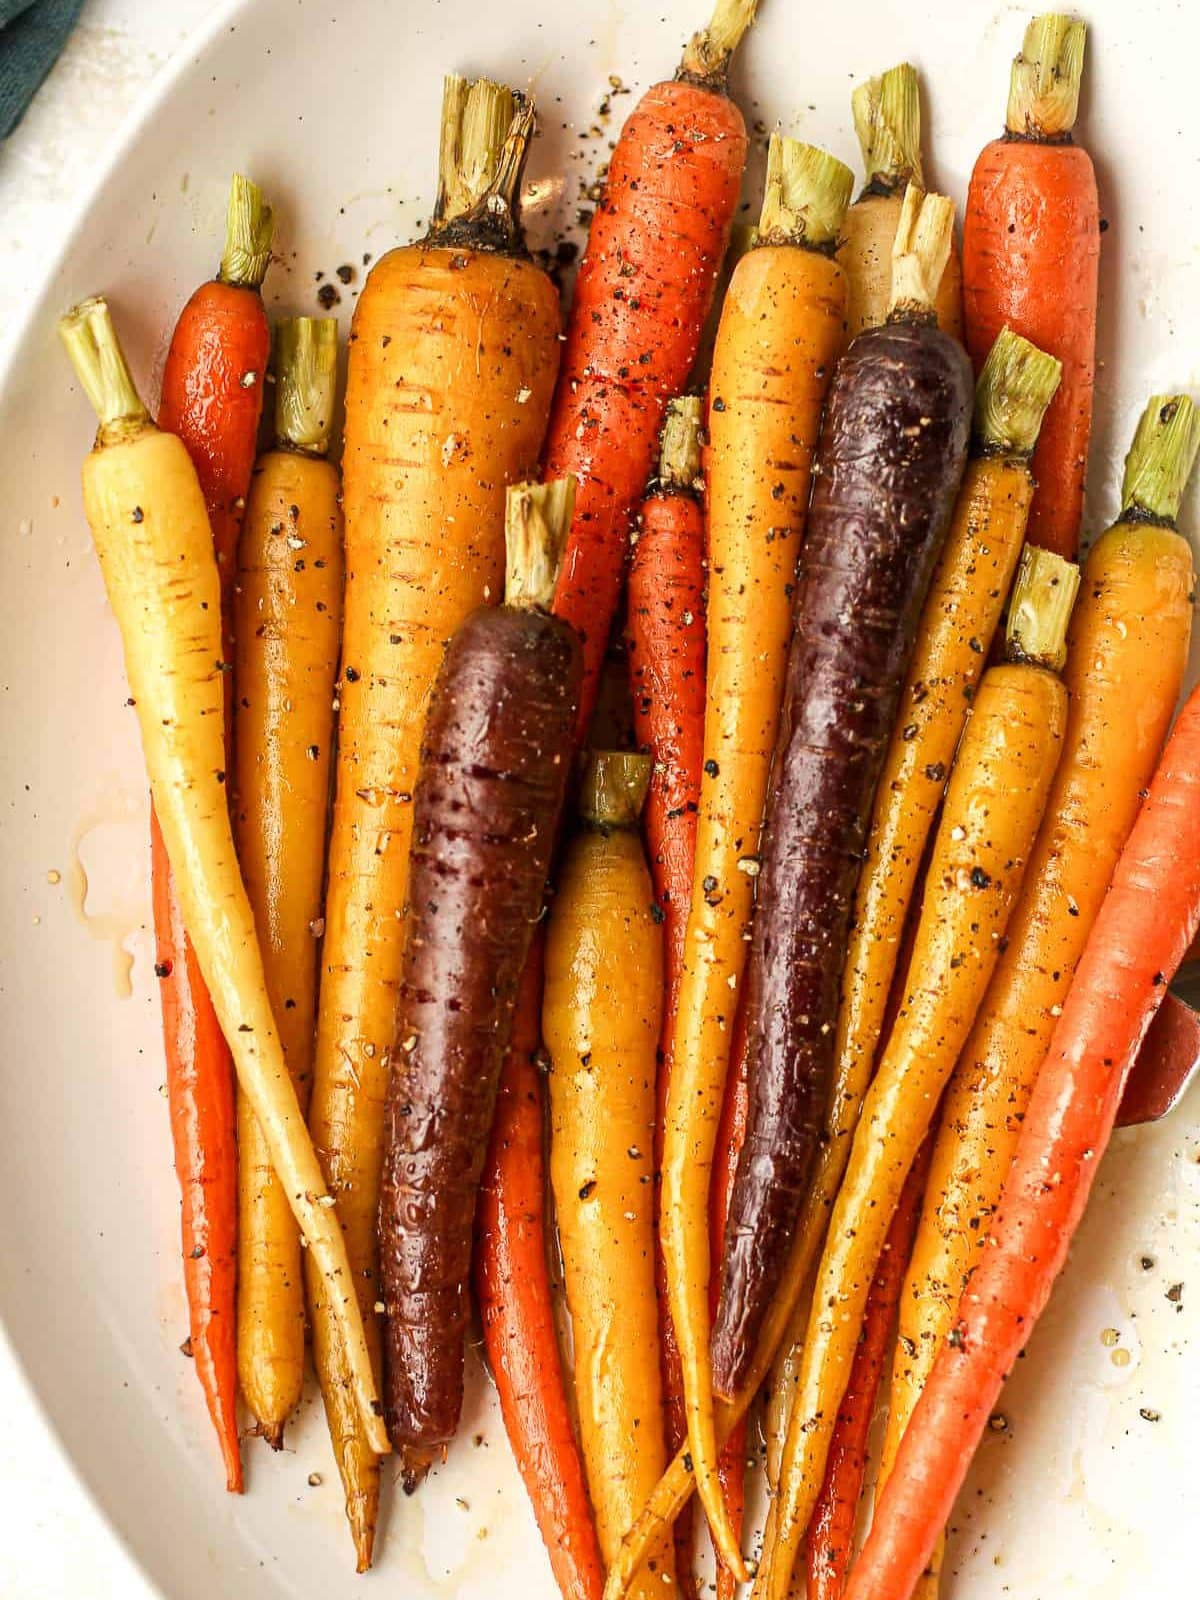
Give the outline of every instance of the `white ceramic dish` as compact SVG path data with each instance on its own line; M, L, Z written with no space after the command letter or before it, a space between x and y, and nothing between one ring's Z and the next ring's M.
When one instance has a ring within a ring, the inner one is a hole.
M268 280L272 307L314 310L316 278L412 235L428 212L441 73L452 66L533 86L545 130L530 167L535 243L566 226L630 99L617 95L602 139L583 140L615 75L637 92L670 70L704 0L666 0L648 12L595 0L554 7L540 1L388 0L250 0L229 8L142 107L12 350L0 397L7 468L0 486L0 517L9 571L0 644L5 822L0 848L0 1020L6 1051L0 1082L0 1305L12 1342L81 1476L154 1583L173 1600L357 1594L381 1584L412 1599L553 1596L544 1557L485 1381L476 1373L458 1446L419 1496L390 1504L377 1575L355 1580L322 1418L310 1399L279 1459L247 1440L248 1495L225 1496L194 1376L178 1348L186 1331L147 916L144 779L112 625L78 505L78 465L92 428L54 340L53 315L85 292L108 291L138 372L150 387L174 311L215 260L228 172L251 170L278 202L282 261ZM1195 1092L1165 1125L1117 1136L1067 1279L1003 1403L1010 1427L988 1439L962 1502L948 1600L1077 1595L1103 1600L1185 1591L1190 1571L1195 1442L1200 1420L1200 1100ZM1191 68L1200 28L1174 0L1095 0L1082 133L1098 159L1106 220L1100 374L1090 499L1091 525L1113 513L1120 451L1148 391L1196 385L1200 332L1200 123ZM933 0L905 10L874 0L815 10L794 0L767 0L736 79L749 120L783 127L854 158L847 99L852 82L907 55L924 70L931 175L961 199L974 153L997 130L1026 8Z

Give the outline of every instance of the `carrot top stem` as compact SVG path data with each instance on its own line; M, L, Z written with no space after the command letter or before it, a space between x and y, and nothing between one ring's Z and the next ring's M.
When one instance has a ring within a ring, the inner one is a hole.
M235 287L260 289L270 262L274 228L273 212L257 184L240 174L233 174L228 202L225 244L218 271L218 280Z
M506 493L506 571L505 604L512 607L550 611L574 509L576 479L569 475L543 483L525 483L509 486Z
M731 60L755 16L757 0L716 0L714 12L707 28L695 34L685 49L677 76L718 89L724 89Z
M1011 661L1034 663L1056 673L1061 671L1066 659L1066 635L1080 580L1078 565L1041 546L1026 545L1023 550L1011 597L1006 637L1006 658Z
M1174 528L1182 496L1195 461L1200 440L1200 414L1187 395L1153 396L1144 410L1126 460L1122 489L1122 517L1138 516Z
M104 298L94 296L78 304L58 320L59 333L80 383L97 414L100 425L96 442L97 448L154 427L149 413L138 393Z
M337 372L337 324L334 318L297 317L281 319L276 328L275 434L278 444L315 456L325 455L331 439Z
M914 181L907 186L892 252L892 288L888 321L936 321L934 303L949 256L953 237L955 209L952 200L938 194L927 194Z
M976 387L974 418L974 440L977 452L1027 458L1033 453L1046 410L1060 383L1062 363L1005 326L997 337L987 357Z
M1026 29L1022 50L1013 63L1006 121L1009 134L1036 141L1070 136L1077 118L1086 40L1086 24L1064 15L1050 13L1035 18Z
M702 481L701 450L703 419L703 402L698 395L684 395L669 401L661 433L658 481L661 488L697 493Z
M923 185L921 154L921 119L918 74L912 65L903 63L858 86L852 93L852 114L863 155L866 181L863 193L891 195L910 182Z
M637 825L650 783L653 765L652 757L636 753L613 751L594 751L589 754L581 782L577 806L578 813L584 821L600 827L633 827Z
M833 249L851 197L853 176L849 168L827 152L773 132L769 145L765 188L757 243L770 245L791 244L819 250Z
M458 240L509 254L521 248L518 190L535 124L534 103L520 92L487 79L468 80L457 74L448 74L444 81L439 160L439 189L427 241L437 243Z

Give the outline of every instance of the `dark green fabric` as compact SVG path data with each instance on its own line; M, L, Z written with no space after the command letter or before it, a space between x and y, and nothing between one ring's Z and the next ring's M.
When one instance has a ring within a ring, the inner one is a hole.
M57 58L82 8L83 0L0 0L0 140L7 138L19 121L34 94Z

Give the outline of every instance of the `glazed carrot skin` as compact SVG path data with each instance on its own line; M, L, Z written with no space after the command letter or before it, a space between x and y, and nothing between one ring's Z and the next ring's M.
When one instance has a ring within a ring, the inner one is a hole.
M476 1220L475 1291L489 1363L495 1381L507 1434L533 1507L558 1588L565 1600L600 1600L604 1571L580 1453L566 1396L548 1267L542 1075L537 1066L543 975L543 934L537 931L521 981L510 1044L500 1082L490 1150L485 1165Z
M684 389L698 348L740 191L748 143L741 113L725 93L729 59L753 16L756 0L718 0L713 23L688 46L677 79L652 86L626 121L610 162L604 193L597 206L577 279L544 456L547 476L574 475L578 482L575 518L554 608L583 638L586 664L579 730L589 725L625 567L631 516L651 473L666 403Z
M918 75L906 62L858 86L852 96L852 112L864 160L866 185L847 212L837 252L848 281L847 333L849 338L887 320L891 291L891 254L907 184L922 184L920 93ZM952 337L962 339L962 260L955 240L934 301L939 326Z
M848 168L814 148L773 138L760 241L737 265L725 299L710 384L709 558L708 641L704 757L691 900L674 1034L664 1145L661 1227L672 1317L680 1347L689 1426L689 1453L716 1547L740 1578L744 1569L719 1488L709 1353L709 1189L758 863L759 835L778 723L790 621L789 594L807 514L811 469L823 401L844 333L844 276L826 248L837 233L852 181Z
M334 692L341 632L342 532L340 476L328 457L337 372L337 327L333 319L295 318L278 324L275 369L275 446L256 463L239 544L235 609L234 829L239 859L263 949L272 1008L302 1112L307 1108L315 1028L319 922L323 906L326 838L335 723ZM244 1091L237 1095L239 1194L237 1325L238 1371L243 1397L270 1445L281 1449L284 1424L300 1402L304 1379L306 1322L300 1236L286 1197L271 1167L268 1148Z
M807 1541L807 1600L841 1600L852 1554L877 1398L928 1171L928 1140L905 1181L867 1298L863 1328L831 1440L824 1481L810 1523Z
M1062 757L1002 957L947 1090L928 1191L902 1306L882 1471L886 1477L934 1359L953 1322L964 1284L979 1255L1014 1156L1033 1086L1075 971L1164 742L1185 674L1191 629L1194 576L1190 547L1172 526L1200 437L1190 400L1157 396L1146 409L1128 460L1122 518L1096 541L1083 570L1080 598L1072 618L1065 675L1071 701Z
M640 750L654 762L643 822L656 901L664 917L665 989L657 1082L654 1142L656 1187L661 1169L663 1130L671 1067L671 1048L691 887L703 750L705 671L705 527L700 498L702 401L696 396L669 402L657 474L641 504L628 582L627 611L628 660L635 730ZM669 1310L660 1234L655 1240L667 1445L672 1454L683 1445L688 1433L680 1361ZM675 1528L680 1589L694 1590L691 1516L685 1513Z
M938 245L919 306L859 335L838 364L826 406L806 540L798 565L783 707L763 830L762 867L745 985L751 1108L731 1204L712 1354L714 1388L728 1398L743 1380L792 1240L823 1123L850 915L876 788L922 606L964 471L971 418L972 374L961 347L936 327L931 304L949 244L954 208L939 196L905 202L912 218L938 216Z
M1062 384L1046 415L1032 465L1037 486L1029 526L1029 540L1072 559L1078 544L1091 422L1095 358L1100 222L1095 172L1089 154L1071 141L1084 55L1085 25L1052 15L1032 22L1014 69L1006 134L983 149L973 172L964 216L963 281L967 347L978 368L1005 324L1063 362Z
M666 1462L653 1264L652 1130L656 1057L662 999L662 938L637 825L650 773L647 757L600 752L592 756L580 789L580 827L568 845L547 927L543 1031L550 1060L551 1170L573 1336L575 1377L583 1451L603 1555L610 1559ZM677 1596L670 1546L664 1543L634 1583L639 1600Z
M508 493L508 572L504 605L473 611L451 640L431 695L414 798L406 928L387 1107L379 1224L385 1323L385 1414L390 1435L408 1473L420 1472L454 1436L462 1406L472 1228L502 1061L511 1031L518 985L542 905L570 765L564 756L577 713L581 665L579 639L549 608L569 520L572 483L514 486Z
M356 306L347 379L343 464L346 576L338 754L310 1125L339 1208L369 1336L379 1358L377 1219L389 1063L403 950L412 804L428 698L448 640L475 607L502 597L504 488L535 473L557 367L559 311L555 287L522 252L516 194L533 119L532 107L500 86L448 79L443 112L442 205L428 240L391 251L375 263ZM341 1474L360 1569L369 1565L379 1498L379 1467L347 1396L324 1304L309 1281L314 1358ZM473 126L496 129L504 145L462 151L463 126L474 106Z
M236 1338L237 1154L233 1064L182 923L182 912L159 827L152 816L151 841L152 897L167 1067L167 1090L177 1173L181 1184L184 1277L193 1360L222 1449L229 1489L240 1493L242 1480L236 1413L237 1371ZM271 257L272 216L257 187L239 175L233 179L228 209L226 245L217 277L198 288L182 310L172 336L163 373L158 425L182 440L196 468L211 526L221 585L225 659L232 660L230 607L238 538L255 458L270 338L260 287ZM232 702L226 693L227 729Z
M258 934L236 856L227 800L219 578L207 515L195 470L180 439L156 428L137 394L103 299L85 301L60 320L60 332L78 376L101 421L95 443L83 466L84 506L121 637L132 701L136 707L153 800L179 888L183 916L237 1070L332 1307L331 1330L344 1353L348 1387L373 1448L387 1451L363 1323L354 1293L344 1240L297 1099L275 1025Z
M756 1581L755 1600L782 1600L826 1470L830 1438L849 1378L869 1287L898 1198L997 960L1061 749L1068 696L1060 678L1066 627L1078 580L1076 567L1040 550L1021 568L1010 616L1008 661L990 670L982 682L960 745L932 855L926 892L905 985L906 994L863 1108L819 1267L796 1396L783 1458L780 1485Z
M954 1503L1008 1372L1027 1343L1065 1262L1109 1139L1126 1077L1169 983L1200 924L1200 696L1194 692L1179 717L1091 932L1036 1084L994 1225L962 1300L951 1341L943 1343L876 1511L870 1535L852 1573L846 1600L907 1600L921 1576Z

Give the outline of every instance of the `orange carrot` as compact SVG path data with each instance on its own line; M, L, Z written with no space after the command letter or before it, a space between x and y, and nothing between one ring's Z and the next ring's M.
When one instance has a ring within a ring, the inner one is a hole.
M907 1600L926 1566L1010 1369L1030 1337L1064 1263L1113 1127L1126 1078L1160 1002L1200 923L1200 696L1193 692L1178 720L1091 933L1031 1099L996 1221L963 1297L957 1322L943 1345L907 1430L861 1557L852 1572L846 1600Z
M1092 409L1096 331L1100 221L1096 179L1090 155L1072 142L1082 72L1086 30L1082 23L1049 14L1031 23L1013 70L1005 135L983 149L972 175L964 219L963 284L967 345L978 370L1005 324L1063 363L1061 385L1047 412L1032 463L1037 487L1030 515L1028 539L1072 559L1078 546Z
M543 939L540 930L525 969L503 1073L477 1216L475 1286L486 1351L497 1386L505 1426L564 1600L597 1600L603 1589L603 1568L582 1463L567 1402L556 1331L546 1249L546 1176L543 1143L542 1083L536 1061L540 1040L540 1010L543 970Z
M656 1185L661 1171L663 1124L671 1071L671 1044L690 897L702 762L705 687L704 646L704 514L699 498L702 401L692 395L669 403L657 475L642 503L628 586L628 657L635 729L640 749L653 757L654 767L643 821L656 900L664 918L665 995L656 1095L655 1152ZM667 1445L673 1456L688 1435L680 1361L669 1310L661 1239L656 1227L655 1248ZM676 1522L677 1579L684 1594L695 1594L691 1507Z
M863 1329L831 1441L825 1476L807 1536L807 1600L841 1600L849 1567L877 1398L928 1170L930 1143L927 1139L905 1182L867 1298Z
M585 675L579 729L589 726L625 565L630 516L648 478L667 401L682 391L695 358L738 199L747 146L744 119L725 91L729 61L754 15L756 0L717 0L712 23L687 46L677 79L652 86L631 114L613 152L604 194L597 206L575 290L545 452L547 477L575 476L578 484L574 520L556 598L556 612L574 625L584 640Z
M177 1174L181 1185L184 1277L193 1361L221 1447L230 1491L242 1490L236 1409L237 1145L233 1063L184 927L178 893L156 818L152 816L151 864L156 951L167 1063L167 1089ZM195 467L211 525L221 587L225 661L232 661L230 609L238 539L255 459L270 336L259 289L270 260L272 215L256 185L236 175L230 193L225 248L217 277L203 284L184 306L174 330L163 375L158 425L181 439ZM227 746L232 697L226 692Z

